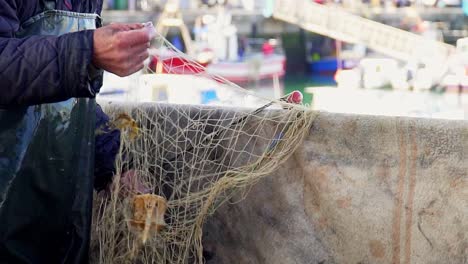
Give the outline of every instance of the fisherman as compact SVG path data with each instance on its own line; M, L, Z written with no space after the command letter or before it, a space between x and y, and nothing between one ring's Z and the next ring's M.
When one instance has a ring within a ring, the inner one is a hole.
M143 67L143 61L148 57L149 37L141 24L113 24L101 27L100 15L103 0L0 0L0 263L86 263L88 259L91 219L93 186L99 190L108 184L114 168L114 159L119 147L119 131L108 129L107 133L95 134L95 127L105 126L108 118L96 104L94 99L102 84L103 69L123 77L138 71Z

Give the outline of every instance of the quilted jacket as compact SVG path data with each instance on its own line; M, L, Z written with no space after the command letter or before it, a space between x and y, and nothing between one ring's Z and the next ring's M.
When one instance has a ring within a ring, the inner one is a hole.
M6 109L15 107L64 101L70 98L85 97L93 98L98 93L102 83L102 74L92 74L92 70L93 40L93 30L89 30L71 33L60 36L31 36L23 38L16 38L16 34L20 29L22 24L33 16L43 11L45 3L40 0L0 0L0 109ZM109 133L100 134L96 136L95 166L95 188L102 189L109 181L114 169L114 159L119 147L119 131L107 128ZM56 0L56 9L75 12L100 14L102 6L102 0ZM96 107L96 127L105 127L109 119L103 112L100 107Z

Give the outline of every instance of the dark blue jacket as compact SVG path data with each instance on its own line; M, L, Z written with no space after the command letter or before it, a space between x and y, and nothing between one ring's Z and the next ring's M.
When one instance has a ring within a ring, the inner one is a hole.
M95 97L102 84L102 74L96 72L92 65L93 45L93 31L89 30L67 34L58 37L54 36L33 36L22 38L16 38L15 33L19 30L22 23L44 10L44 4L39 0L0 0L0 109L39 104L57 102L76 97ZM110 181L114 167L114 159L119 147L119 131L107 129L110 133L101 133L96 137L95 168L95 187L100 190ZM100 14L102 6L102 0L56 0L56 9L84 13L95 13ZM96 127L105 127L109 120L100 107L96 107Z

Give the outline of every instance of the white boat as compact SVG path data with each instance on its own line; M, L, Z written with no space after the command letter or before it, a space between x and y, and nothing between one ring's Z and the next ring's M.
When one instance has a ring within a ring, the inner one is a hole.
M232 16L222 7L218 8L216 15L208 14L197 18L194 26L195 40L192 40L179 10L177 1L169 1L166 6L156 28L164 37L170 27L175 27L180 30L185 52L201 65L205 67L204 71L208 74L218 76L247 88L259 89L258 85L268 86L275 96L281 95L282 89L279 79L285 74L285 65L286 59L281 47L281 43L276 39L243 39L239 44L236 27L232 23ZM203 70L199 67L187 67L187 61L176 54L171 56L163 56L159 55L153 58L150 66L157 72L162 73L189 74L198 74ZM155 67L161 57L170 58L159 65L165 66L158 71Z
M238 83L247 82L253 80L272 79L276 77L282 77L285 73L285 60L284 56L278 55L270 55L272 56L256 57L237 62L222 61L207 65L207 72L211 74L219 75L232 82Z

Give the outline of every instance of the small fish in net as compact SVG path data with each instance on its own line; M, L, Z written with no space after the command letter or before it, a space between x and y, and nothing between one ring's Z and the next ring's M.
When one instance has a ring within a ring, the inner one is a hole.
M154 236L158 234L166 225L164 220L164 216L167 207L166 203L166 199L160 196L152 194L142 194L140 195L135 195L132 199L130 211L132 212L131 217L127 221L129 230L139 237L141 237L141 242L145 244L149 236Z

